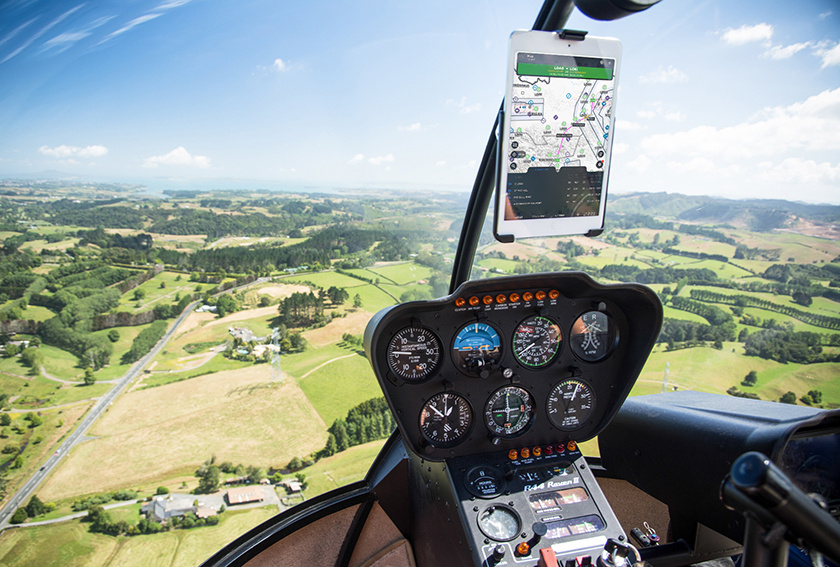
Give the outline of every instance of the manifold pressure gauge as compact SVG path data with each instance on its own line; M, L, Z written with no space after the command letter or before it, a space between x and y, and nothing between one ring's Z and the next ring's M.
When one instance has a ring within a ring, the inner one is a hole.
M387 356L389 367L393 373L408 382L420 382L432 376L439 368L441 361L441 343L436 334L427 328L410 326L401 330L394 335L387 347Z
M419 426L422 434L428 442L437 447L450 447L456 445L462 441L470 431L473 423L473 413L468 401L461 395L449 392L443 392L433 396L423 405L419 417Z

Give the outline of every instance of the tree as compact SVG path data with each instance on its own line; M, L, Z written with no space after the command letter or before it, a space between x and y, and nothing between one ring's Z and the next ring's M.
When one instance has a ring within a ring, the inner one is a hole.
M21 507L16 510L10 521L13 524L18 524L22 523L26 520L28 516L26 511L24 507Z
M810 390L807 395L812 399L815 404L820 404L822 401L822 392L817 390Z
M252 465L247 467L247 473L248 481L253 484L259 483L260 480L265 477L264 472L261 468Z
M170 493L168 492L170 492L168 488L164 486L158 486L156 490L156 494L159 495L165 495Z
M38 495L33 495L30 500L26 507L26 512L29 517L35 517L44 513L45 513L45 506L41 500L36 496Z
M220 483L220 468L216 465L210 465L199 469L198 477L200 478L198 487L196 489L196 493L203 493L207 494L215 492L218 488Z
M757 382L757 375L756 371L752 370L743 378L742 385L747 386L754 386Z
M782 403L791 404L795 405L797 400L796 393L789 391L783 395L779 400Z
M13 344L7 344L5 348L5 357L10 358L15 356L20 353L20 346Z
M95 384L96 380L93 369L89 367L85 369L84 376L84 384L89 386Z
M143 299L146 295L144 290L139 288L138 288L134 290L133 299L138 301Z
M353 302L353 307L356 308L361 308L363 304L360 296L358 293L354 295Z
M0 426L7 426L11 425L11 418L8 413L0 413Z
M297 473L296 472L295 477L301 485L301 491L305 490L308 486L308 483L306 479L307 478L305 474L301 473Z
M120 338L120 334L116 329L112 329L108 332L107 336L109 340L113 343L117 342Z

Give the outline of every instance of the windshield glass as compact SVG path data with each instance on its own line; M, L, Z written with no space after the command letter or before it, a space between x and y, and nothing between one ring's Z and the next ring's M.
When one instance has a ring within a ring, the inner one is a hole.
M537 2L456 4L218 2L207 0L151 2L7 2L0 7L0 100L0 487L0 562L12 565L193 565L281 510L362 477L395 425L363 351L361 335L370 317L388 305L445 296L469 191L503 96L509 32L530 27L541 5ZM828 0L788 3L667 0L647 11L615 22L597 22L575 11L566 27L619 38L623 45L605 230L600 237L531 238L504 245L493 240L489 213L471 278L566 270L583 270L601 282L641 282L658 292L666 311L662 334L631 395L687 389L829 408L840 407L840 147L840 12ZM597 441L588 441L585 452L597 455Z

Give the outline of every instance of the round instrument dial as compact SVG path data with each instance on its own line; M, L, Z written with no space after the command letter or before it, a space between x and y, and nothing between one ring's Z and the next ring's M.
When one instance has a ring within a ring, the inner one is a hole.
M485 498L491 498L500 494L504 491L506 485L503 473L497 468L490 466L477 466L470 470L465 477L465 484L468 491L476 497Z
M433 375L440 366L441 358L441 344L439 339L431 330L421 327L406 327L395 334L388 345L387 352L388 363L391 370L400 377L409 382L418 382L426 379Z
M562 333L559 326L552 320L546 317L536 315L527 318L519 323L514 334L512 347L516 360L525 366L534 368L546 366L553 360L559 351L562 341Z
M487 507L479 513L477 520L478 526L483 534L489 538L496 541L509 541L517 537L520 531L521 525L521 521L519 516L513 509L503 505L496 504Z
M431 397L422 407L419 418L419 424L422 435L435 447L445 447L457 445L470 431L473 420L472 410L467 400L461 395L448 392L444 392Z
M501 342L499 334L493 327L486 323L470 323L461 328L458 332L453 343L453 357L456 364L466 374L477 376L486 376L487 372L497 366L501 358Z
M582 427L594 412L596 399L592 388L584 381L577 379L569 379L558 384L551 392L547 400L547 414L550 421L557 428L566 431L573 431Z
M531 395L523 388L516 386L505 386L492 394L485 406L485 421L488 428L493 434L502 437L513 437L524 432L530 424L534 415Z
M571 349L578 358L588 362L596 362L604 359L612 352L618 341L617 329L610 317L605 313L598 311L589 311L580 316L573 324L569 340Z

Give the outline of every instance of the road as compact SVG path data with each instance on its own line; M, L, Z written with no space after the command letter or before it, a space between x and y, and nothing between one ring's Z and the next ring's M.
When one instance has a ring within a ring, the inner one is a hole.
M41 482L49 475L62 458L78 443L83 440L85 435L92 425L148 363L166 344L178 328L200 302L192 302L180 315L166 333L147 355L134 364L109 392L100 398L93 408L84 418L80 424L65 440L47 461L17 492L0 512L0 532L10 526L9 520L19 506L23 505Z

